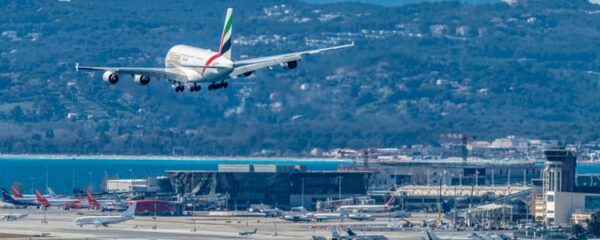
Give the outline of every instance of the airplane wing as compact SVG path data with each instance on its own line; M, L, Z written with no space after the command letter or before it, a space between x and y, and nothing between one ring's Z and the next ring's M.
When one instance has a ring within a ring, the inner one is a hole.
M110 71L119 74L139 75L143 75L161 79L169 79L179 81L186 81L188 80L187 76L181 69L177 68L150 68L128 67L105 67L83 66L79 66L79 64L76 64L76 71ZM224 68L217 66L203 66L199 65L192 67L207 68Z
M311 50L291 53L272 56L249 59L242 60L234 62L234 71L229 75L233 78L236 78L241 75L245 73L272 66L292 61L296 61L301 60L304 56L322 53L328 51L351 47L355 46L353 41L351 44L337 46L325 48Z

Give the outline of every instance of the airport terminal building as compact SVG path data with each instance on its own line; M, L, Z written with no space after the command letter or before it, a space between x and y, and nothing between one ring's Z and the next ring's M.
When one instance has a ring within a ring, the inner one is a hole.
M224 164L219 166L217 171L206 171L172 170L166 172L175 193L185 195L190 193L196 196L222 194L229 196L228 208L245 209L251 204L264 203L284 209L299 206L304 206L308 209L312 208L318 200L345 198L358 195L366 195L373 173L369 171L355 171L351 172L335 171L307 171L304 166L298 166L235 164Z

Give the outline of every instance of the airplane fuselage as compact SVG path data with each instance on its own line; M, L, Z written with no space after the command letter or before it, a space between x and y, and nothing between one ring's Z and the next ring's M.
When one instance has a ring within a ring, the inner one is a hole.
M350 212L354 211L363 212L384 212L389 211L389 206L383 205L349 205L345 206L338 207L338 211L345 211Z
M191 82L213 82L222 81L228 79L230 74L233 70L233 62L224 58L219 56L219 53L210 50L184 45L175 45L168 52L165 59L165 68L176 68L183 72L188 77L185 79L178 79L176 80ZM220 68L206 68L201 66L209 66L222 67Z
M133 218L134 217L114 216L101 216L97 217L82 217L75 220L75 224L80 226L85 225L102 225L106 226L110 224L114 224L124 222Z

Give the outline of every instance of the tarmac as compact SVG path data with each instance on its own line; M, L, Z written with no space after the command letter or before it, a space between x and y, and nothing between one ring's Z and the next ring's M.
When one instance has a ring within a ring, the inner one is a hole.
M11 222L0 221L0 238L11 239L310 239L314 235L331 238L331 228L340 227L360 228L365 226L386 225L390 220L386 218L379 218L374 221L364 222L349 220L334 220L322 222L296 223L276 218L258 217L214 217L201 213L194 216L164 217L159 216L155 219L151 216L136 216L133 220L104 227L97 227L90 225L79 227L72 222L77 218L84 216L97 216L109 214L91 210L74 210L50 209L46 211L33 208L27 209L0 209L0 218L10 214L18 215L24 213L30 213L26 218ZM428 239L425 230L421 228L412 228L399 231L383 231L373 232L355 231L359 234L381 234L390 239ZM443 231L439 230L435 232L441 239L468 239L470 232ZM407 219L412 222L419 223L423 220L432 219L434 215L417 214ZM249 236L240 236L239 232L250 231L257 229L257 233ZM45 218L48 223L43 223Z

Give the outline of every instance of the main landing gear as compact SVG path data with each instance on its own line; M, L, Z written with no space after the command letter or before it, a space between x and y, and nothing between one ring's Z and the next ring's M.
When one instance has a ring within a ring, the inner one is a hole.
M176 92L181 92L185 91L185 86L178 84L180 85L174 85L174 88Z
M223 88L227 88L228 86L228 82L223 81L219 83L216 83L214 82L209 85L208 88L209 91L217 90Z
M202 87L200 84L195 83L186 85L178 83L174 83L172 86L175 91L179 93L179 92L183 92L188 88L190 92L197 92L201 91ZM211 91L217 90L222 88L226 88L229 86L228 82L224 81L222 81L218 83L213 82L208 86L208 90Z
M202 87L201 89L201 85L195 84L194 84L189 87L190 91L190 92L194 92L201 91Z

